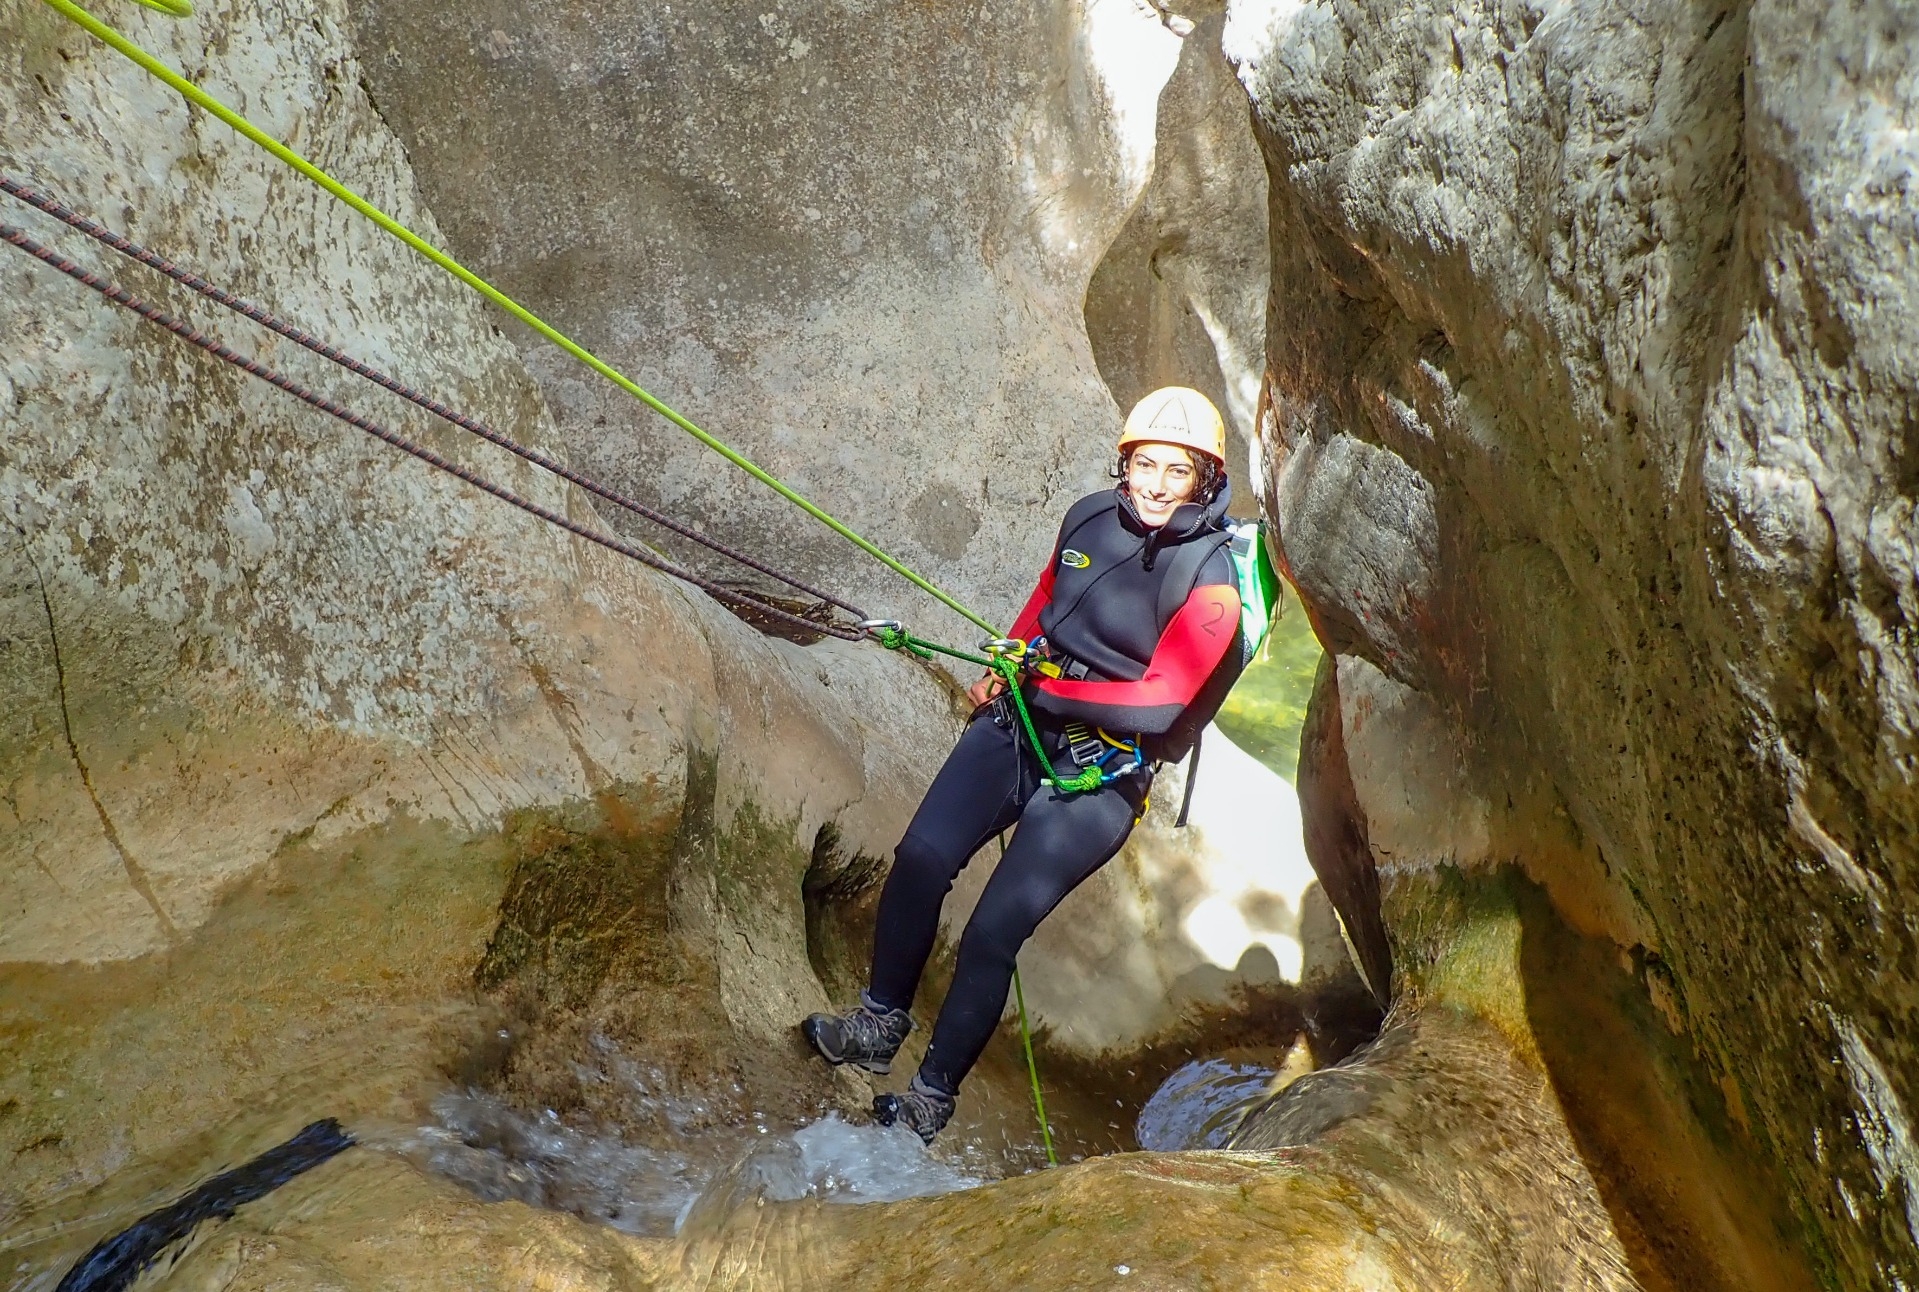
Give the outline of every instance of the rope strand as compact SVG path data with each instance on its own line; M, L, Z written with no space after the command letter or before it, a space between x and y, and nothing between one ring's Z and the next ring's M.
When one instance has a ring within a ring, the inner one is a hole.
M882 563L976 625L992 633L994 626L948 593L816 505L756 463L718 439L416 233L125 36L71 0L43 0L50 7L225 124L459 280L615 385ZM183 0L161 0L155 7L176 13Z
M142 301L112 281L95 274L42 245L18 227L0 223L0 240L10 243L93 290L217 358L275 386L315 408L547 522L701 589L718 600L742 606L810 632L822 633L850 641L864 641L864 632L801 617L693 574L624 539L592 529L490 481L476 473L304 387L280 373L206 335L178 319Z
M598 496L732 560L864 620L868 615L863 609L779 571L730 546L575 471L538 450L530 448L375 369L250 302L234 296L196 274L80 214L51 197L0 172L0 190L146 266L451 423Z

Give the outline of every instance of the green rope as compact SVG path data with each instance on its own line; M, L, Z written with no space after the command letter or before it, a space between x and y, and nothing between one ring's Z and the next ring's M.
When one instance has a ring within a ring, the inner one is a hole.
M1017 1006L1019 1027L1037 1117L1049 1166L1058 1166L1058 1160L1052 1139L1039 1081L1020 974L1016 964L1013 975L1013 984ZM1006 848L1004 834L998 836L1000 858L1004 859Z
M666 404L352 190L123 35L70 0L45 0L45 3L182 95L449 273L690 435L973 623L991 632L994 626L960 602ZM189 0L140 0L142 4L177 17L191 13Z
M1053 1167L1058 1165L1058 1159L1051 1135L1038 1077L1019 972L1016 967L1013 978L1021 1034L1033 1097L1048 1164Z
M1021 691L1018 661L1004 656L994 658L991 666L1004 677L1025 731L1036 756L1044 779L1062 793L1080 793L1097 789L1103 782L1101 770L1097 765L1085 767L1072 779L1059 779L1045 752Z
M1067 779L1058 777L1044 749L1021 691L1020 667L1017 659L1003 654L995 654L990 658L953 649L916 637L902 628L884 625L873 629L874 636L886 649L903 650L929 660L934 652L985 666L1002 676L1011 694L1024 731L1037 758L1043 779L1061 793L1080 793L1098 789L1105 781L1098 765L1085 767L1074 777Z
M876 630L874 635L881 645L888 649L896 650L903 649L923 659L929 659L936 653L991 668L993 662L986 657L950 648L915 636L901 628L885 627Z

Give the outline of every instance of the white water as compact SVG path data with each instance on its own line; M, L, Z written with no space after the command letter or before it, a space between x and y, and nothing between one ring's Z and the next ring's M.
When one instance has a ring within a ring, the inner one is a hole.
M837 1202L890 1201L975 1187L988 1179L927 1150L907 1128L848 1123L835 1113L798 1128L773 1125L760 1113L743 1122L716 1121L704 1101L668 1095L662 1080L599 1042L600 1065L582 1078L622 1082L660 1130L643 1144L613 1128L578 1124L550 1110L523 1111L481 1090L448 1091L433 1102L434 1121L400 1147L424 1168L462 1184L489 1201L513 1200L579 1215L636 1235L664 1236L676 1233L696 1211L726 1211L756 1196L773 1202L815 1197Z

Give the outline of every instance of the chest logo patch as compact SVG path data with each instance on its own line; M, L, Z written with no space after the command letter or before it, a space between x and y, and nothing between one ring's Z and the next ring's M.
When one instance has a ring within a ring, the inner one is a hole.
M1060 558L1061 564L1075 569L1086 569L1091 565L1091 558L1086 554L1071 548L1062 551Z

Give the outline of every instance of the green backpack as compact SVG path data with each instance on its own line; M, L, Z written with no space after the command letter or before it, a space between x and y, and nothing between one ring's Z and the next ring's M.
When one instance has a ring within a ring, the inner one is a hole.
M1242 608L1240 628L1242 648L1235 675L1251 662L1267 634L1282 597L1283 584L1273 564L1264 539L1266 524L1262 519L1227 523L1219 532L1179 545L1170 556L1172 563L1161 586L1158 610L1161 631L1190 596L1202 568L1215 552L1225 547L1231 560Z
M1218 533L1181 544L1175 550L1160 592L1159 619L1161 631L1188 598L1205 563L1224 546L1231 560L1242 608L1239 633L1242 650L1223 659L1192 705L1176 719L1160 743L1167 762L1190 756L1185 793L1175 825L1185 825L1197 774L1200 737L1246 666L1250 664L1267 634L1283 594L1283 585L1264 542L1265 521L1228 522Z
M1283 586L1264 540L1265 521L1255 520L1229 526L1229 554L1233 562L1242 608L1241 631L1243 640L1242 667L1251 662L1267 634L1283 596Z

